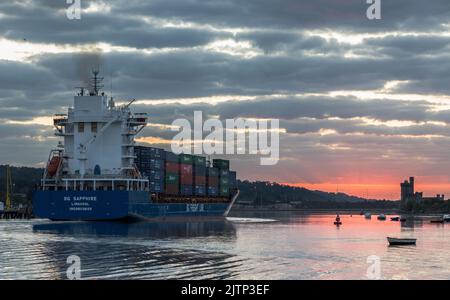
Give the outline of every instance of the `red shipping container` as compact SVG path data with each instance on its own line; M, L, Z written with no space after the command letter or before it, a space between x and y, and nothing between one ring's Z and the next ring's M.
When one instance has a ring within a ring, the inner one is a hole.
M166 172L170 173L174 173L178 174L179 172L179 165L178 163L170 162L166 162L165 165Z
M179 194L179 188L177 184L166 184L165 187L165 192L166 194L175 195Z
M192 165L184 164L180 164L180 174L183 175L190 175L192 177L193 172L193 168Z
M209 177L207 178L208 184L208 186L218 186L219 179L217 178L219 177Z
M193 178L192 174L181 174L180 179L180 183L183 185L193 185Z
M195 185L199 185L204 186L206 183L206 177L204 176L195 176L194 181L195 181Z
M193 166L188 164L180 164L180 184L185 185L193 185Z

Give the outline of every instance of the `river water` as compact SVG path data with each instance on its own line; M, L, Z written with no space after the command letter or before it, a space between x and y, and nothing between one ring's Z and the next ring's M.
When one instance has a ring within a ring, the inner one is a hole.
M395 279L450 279L450 224L431 224L427 217L415 218L404 223L389 221L378 221L374 216L370 221L359 215L342 215L343 226L333 226L334 215L319 214L273 213L229 218L225 221L152 223L68 222L53 222L46 220L0 220L0 279L67 279L67 258L73 254L80 258L81 279L367 279L368 269L370 278ZM418 238L416 246L388 247L386 236Z

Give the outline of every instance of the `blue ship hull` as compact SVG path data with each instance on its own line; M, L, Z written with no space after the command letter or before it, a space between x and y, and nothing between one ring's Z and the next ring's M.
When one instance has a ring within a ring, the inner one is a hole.
M175 218L204 217L225 217L233 204L237 196L236 194L231 202L223 203L151 203L149 192L141 191L35 191L33 197L33 212L36 217L57 220L117 220L131 217L135 218L158 219Z

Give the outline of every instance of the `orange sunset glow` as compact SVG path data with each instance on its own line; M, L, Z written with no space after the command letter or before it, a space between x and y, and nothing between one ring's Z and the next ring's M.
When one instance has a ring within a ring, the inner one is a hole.
M382 184L361 184L343 183L339 184L333 183L319 183L315 184L303 183L284 183L287 185L298 187L302 187L313 190L317 190L329 192L338 192L365 198L372 199L400 200L400 182L391 184L390 183ZM437 194L444 194L445 196L450 195L450 184L422 184L418 183L416 186L416 190L424 193L424 196L434 196Z

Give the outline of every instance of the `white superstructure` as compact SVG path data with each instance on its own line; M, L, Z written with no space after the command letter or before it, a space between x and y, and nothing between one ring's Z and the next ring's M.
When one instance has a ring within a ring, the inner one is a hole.
M43 184L58 189L115 189L115 184L103 184L112 180L131 181L119 186L129 189L133 182L138 182L139 188L146 183L139 173L134 163L134 138L147 124L147 113L132 113L129 106L134 100L125 105L115 106L114 100L99 92L101 85L102 78L98 77L98 72L94 71L91 86L87 92L85 88L80 88L80 92L74 98L74 106L68 109L68 114L59 114L55 116L54 123L56 130L54 134L63 138L65 142L59 144L57 149L52 150L44 176ZM96 182L89 183L92 179Z

